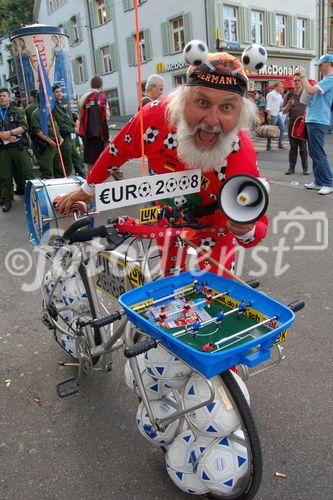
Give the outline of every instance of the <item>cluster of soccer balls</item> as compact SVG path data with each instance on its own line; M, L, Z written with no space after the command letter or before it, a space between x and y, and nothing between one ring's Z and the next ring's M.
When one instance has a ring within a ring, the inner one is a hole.
M176 420L166 424L163 432L156 429L151 422L142 400L139 405L136 418L137 427L141 434L154 445L161 446L166 450L166 468L171 479L182 491L195 495L202 495L210 492L218 495L235 493L247 474L249 466L247 449L240 442L244 435L240 428L239 417L223 388L219 376L211 379L215 389L215 399L208 405L187 413L187 423ZM152 411L156 419L170 416L177 411L177 401L181 400L183 409L189 409L209 399L210 391L206 381L170 352L160 346L138 357L139 368ZM129 360L125 366L125 377L127 385L139 395L137 385L131 369ZM249 394L243 381L235 373L234 375L248 402Z
M89 303L86 291L80 276L69 271L62 271L55 263L47 272L44 277L43 284L46 300L51 299L58 313L58 317L57 321L61 323L62 327L72 335L67 335L56 330L55 334L57 342L72 358L77 358L75 339L72 337L76 328L76 323L79 317L88 319ZM61 275L59 279L59 272Z
M267 51L263 46L254 43L245 48L241 56L241 61L245 69L253 71L258 71L263 68L267 61ZM206 62L208 58L208 48L204 41L198 40L191 40L185 47L183 53L184 59L187 64L194 66L198 66Z

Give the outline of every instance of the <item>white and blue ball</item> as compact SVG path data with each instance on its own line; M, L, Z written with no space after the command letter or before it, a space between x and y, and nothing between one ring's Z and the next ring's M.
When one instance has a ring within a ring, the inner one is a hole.
M196 472L196 465L194 451L194 447L196 440L195 436L191 430L187 430L178 435L170 446L166 454L166 465L168 474L174 483L184 492L195 495L202 495L208 492L208 488L200 479Z
M262 46L255 43L245 48L241 56L241 61L245 69L253 70L254 71L258 71L263 68L267 61L267 53L266 49Z
M146 394L149 400L156 400L169 395L172 389L164 383L162 379L159 380L149 375L147 371L143 357L143 355L139 355L137 358L140 372L144 386L145 386ZM136 394L140 396L139 390L131 368L129 360L127 360L124 370L126 385L132 390L136 392Z
M228 396L219 377L215 377L210 380L213 384L215 391L215 397L213 401L207 405L187 413L188 424L198 433L203 436L213 439L219 437L227 436L241 425L236 411L232 402ZM188 409L206 401L210 398L211 393L208 385L204 378L195 373L189 380L184 388L183 399L184 409Z
M152 349L145 353L144 358L148 374L158 380L164 379L162 380L168 387L180 389L184 386L193 370L173 354L159 345L156 349Z
M247 449L236 441L229 437L226 437L206 447L199 459L197 469L197 474L211 494L221 495L236 494L242 487L246 476L248 472L249 465Z
M183 54L185 62L190 65L198 66L207 61L208 57L208 48L205 42L198 40L192 40L187 43L183 51Z
M163 432L155 429L149 417L143 402L141 402L137 411L136 421L138 429L143 436L152 443L159 446L166 446L172 443L176 435L179 423L178 419L167 424ZM159 418L169 417L176 412L176 409L161 400L152 400L150 403L154 417Z
M80 313L87 312L89 309L89 303L88 298L83 282L79 276L72 276L65 281L62 287L62 300L65 306L74 311Z

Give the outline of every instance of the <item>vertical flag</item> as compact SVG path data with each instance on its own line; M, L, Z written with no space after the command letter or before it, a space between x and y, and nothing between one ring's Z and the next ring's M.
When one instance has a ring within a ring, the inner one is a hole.
M44 66L39 53L36 48L37 57L38 71L39 92L40 114L40 123L41 129L44 135L48 136L48 119L55 105L55 100L51 85L49 80Z

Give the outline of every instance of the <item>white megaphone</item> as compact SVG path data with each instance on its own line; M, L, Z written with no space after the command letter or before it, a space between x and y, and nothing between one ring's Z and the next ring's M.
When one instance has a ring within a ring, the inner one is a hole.
M237 174L225 180L222 186L219 196L219 205L224 214L233 222L246 224L254 222L263 216L267 210L269 199L269 184L265 179L246 174Z

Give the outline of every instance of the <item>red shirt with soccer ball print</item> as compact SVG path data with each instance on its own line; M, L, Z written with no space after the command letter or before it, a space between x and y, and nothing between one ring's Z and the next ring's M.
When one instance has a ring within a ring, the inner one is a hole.
M185 211L210 205L216 201L224 179L237 174L249 174L260 178L255 149L248 135L243 131L239 131L233 146L233 150L226 159L222 167L202 174L201 189L199 193L191 194L160 202L172 205ZM143 111L144 147L150 170L157 174L176 172L186 170L183 162L177 158L177 128L171 127L166 112L167 96L144 106ZM209 251L211 256L230 269L234 263L234 248L237 243L245 247L252 247L265 237L268 223L266 215L256 222L254 230L243 237L236 237L224 227L227 219L218 207L213 214L200 218L198 222L210 226L205 237L201 233L201 238L198 243L203 248ZM104 182L114 170L122 165L130 159L141 157L140 123L139 114L136 114L115 137L112 142L101 154L87 178L83 188L87 193L91 194L91 188L96 184ZM164 269L167 274L180 271L180 265L174 270L169 268L176 267L169 264L177 259L172 258ZM207 270L218 272L214 267L207 262L202 264Z

